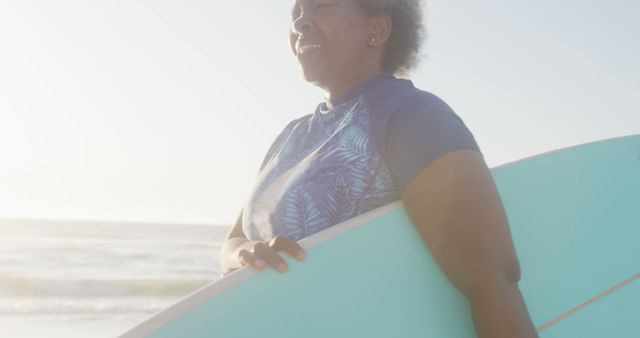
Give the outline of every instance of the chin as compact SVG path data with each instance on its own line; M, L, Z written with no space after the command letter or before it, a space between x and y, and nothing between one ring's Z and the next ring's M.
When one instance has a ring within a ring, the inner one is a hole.
M301 65L299 67L302 73L303 79L308 82L316 85L320 85L326 82L326 72L317 69L313 69L310 67L305 67Z

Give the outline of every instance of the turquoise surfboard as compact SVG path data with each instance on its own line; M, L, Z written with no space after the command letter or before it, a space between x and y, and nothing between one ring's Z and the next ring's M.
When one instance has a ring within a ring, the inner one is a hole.
M332 227L300 241L309 254L303 263L288 257L289 273L281 274L272 269L260 272L248 267L242 268L199 290L123 334L122 338L145 337L161 338L200 337L252 338L257 336L298 337L397 337L470 338L475 337L468 301L450 284L433 259L400 202L395 202ZM492 172L505 207L522 270L521 289L534 324L543 338L569 337L592 338L601 337L640 338L640 134L592 143L555 151L494 168Z

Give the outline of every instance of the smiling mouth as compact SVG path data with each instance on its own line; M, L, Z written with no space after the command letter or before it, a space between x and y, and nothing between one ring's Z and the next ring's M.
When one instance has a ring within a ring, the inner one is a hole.
M319 44L311 44L309 45L305 45L297 49L297 56L300 57L311 54L321 49L323 45Z

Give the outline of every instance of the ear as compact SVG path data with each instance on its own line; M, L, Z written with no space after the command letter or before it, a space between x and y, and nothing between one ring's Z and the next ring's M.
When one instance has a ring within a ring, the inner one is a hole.
M369 45L373 47L374 46L379 46L385 44L388 40L391 32L392 26L392 21L390 15L377 15L369 17L369 37L375 37L375 42L370 42Z

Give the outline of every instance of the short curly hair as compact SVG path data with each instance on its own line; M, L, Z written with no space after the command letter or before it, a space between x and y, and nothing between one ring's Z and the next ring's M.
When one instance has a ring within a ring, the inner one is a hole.
M425 0L357 0L357 4L369 15L389 15L392 21L392 29L383 58L382 70L398 75L403 75L408 73L417 66L421 58L421 51L423 42L426 38L427 34L424 22L424 12Z

